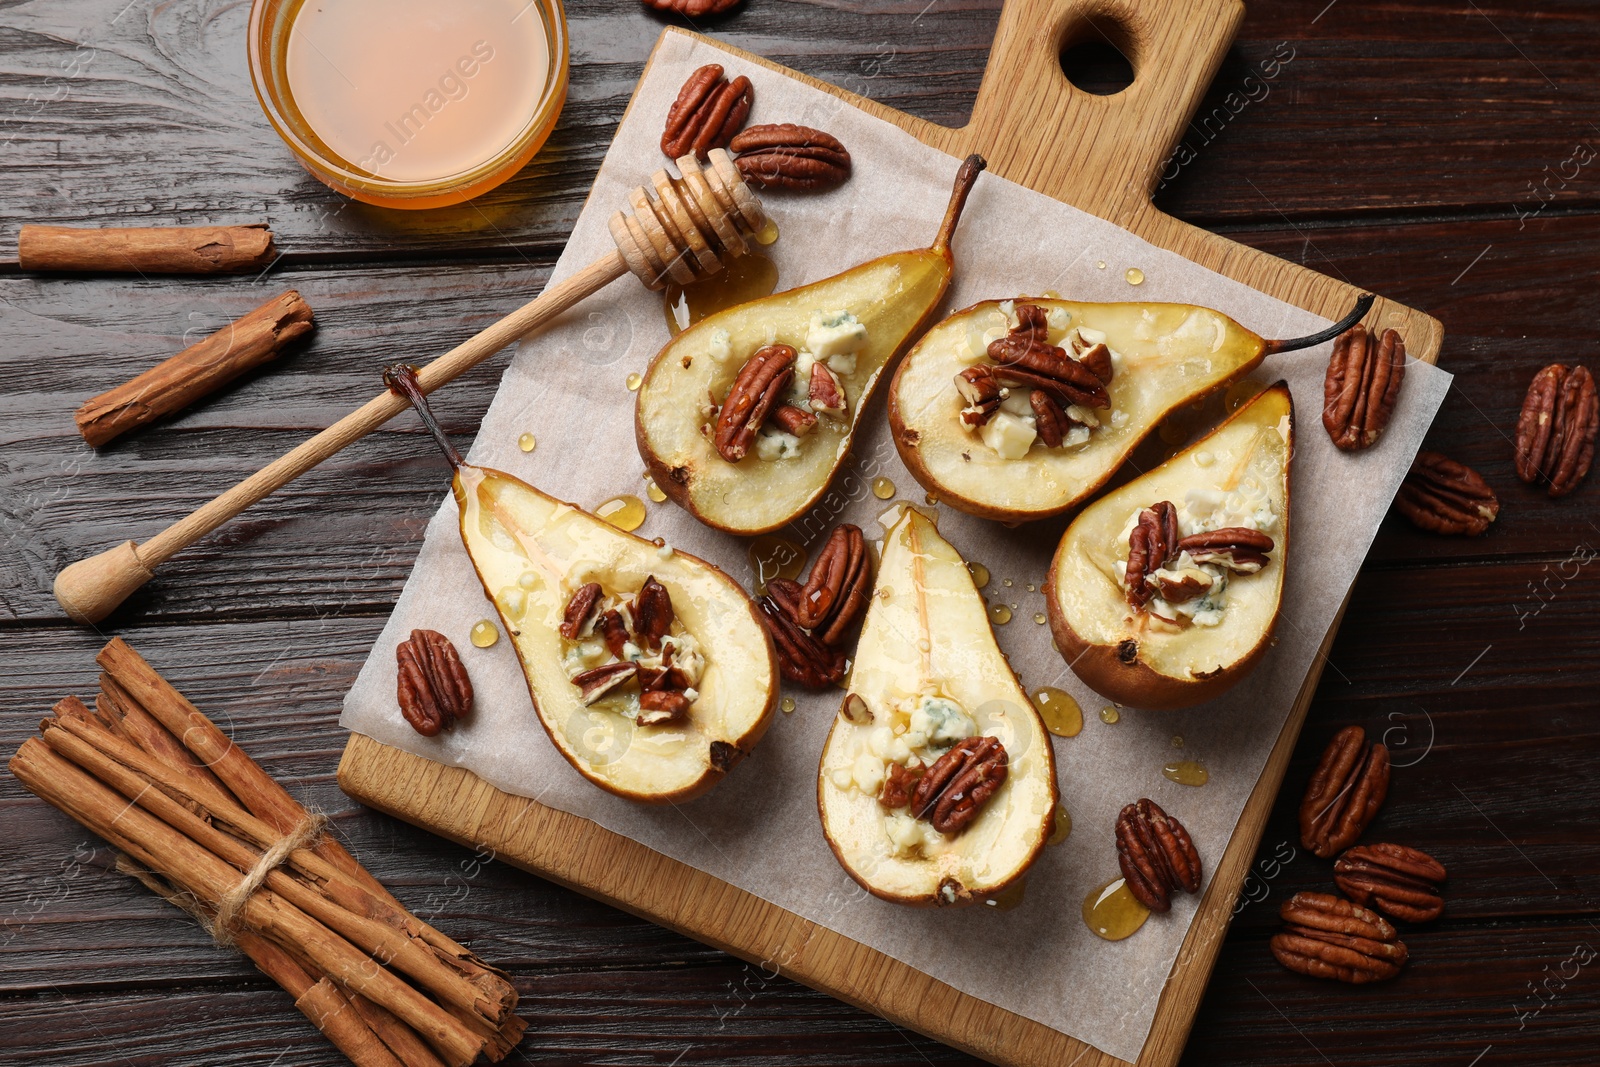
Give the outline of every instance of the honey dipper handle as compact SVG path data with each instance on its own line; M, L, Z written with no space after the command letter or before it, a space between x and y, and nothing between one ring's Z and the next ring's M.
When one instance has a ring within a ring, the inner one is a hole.
M70 618L85 625L99 622L152 576L153 570L179 551L408 408L407 400L386 391L141 544L130 541L65 567L55 578L54 594ZM614 250L420 369L417 378L424 392L431 393L629 271L621 254Z

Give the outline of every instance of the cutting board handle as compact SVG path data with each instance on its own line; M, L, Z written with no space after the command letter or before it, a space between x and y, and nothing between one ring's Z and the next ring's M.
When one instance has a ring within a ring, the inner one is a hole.
M971 120L963 132L999 173L1122 225L1146 209L1162 169L1218 69L1244 15L1243 0L1006 0ZM1130 60L1135 75L1132 84L1115 95L1097 96L1073 86L1060 67L1063 49L1096 37L1111 42Z

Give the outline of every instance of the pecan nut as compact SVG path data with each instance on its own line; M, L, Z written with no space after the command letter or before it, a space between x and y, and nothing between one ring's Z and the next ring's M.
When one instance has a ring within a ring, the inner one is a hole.
M690 19L719 15L736 6L742 0L643 0L646 6L662 12L676 13Z
M880 791L879 802L882 807L892 810L908 806L911 802L914 791L926 769L920 761L913 757L905 763L892 763L887 767L885 779Z
M1169 501L1160 501L1141 512L1134 528L1129 537L1129 550L1125 572L1126 595L1129 605L1140 611L1149 601L1156 591L1149 581L1150 575L1162 568L1174 553L1179 540L1176 508Z
M1202 874L1201 862L1191 838L1182 824L1149 799L1142 799L1122 809L1114 827L1119 864L1128 890L1151 911L1164 912L1170 910L1170 897L1179 890L1193 893L1199 890Z
M741 368L720 408L714 430L713 443L720 456L729 462L739 462L747 455L758 431L789 386L798 352L790 345L775 344L760 348Z
M1477 536L1485 532L1498 515L1499 503L1493 491L1477 472L1438 453L1420 451L1396 494L1395 507L1415 525L1422 529L1440 534Z
M768 582L769 594L759 602L761 618L773 640L781 673L784 678L808 688L821 689L837 683L845 675L846 657L842 651L822 644L817 638L798 626L774 601L770 589L782 579L773 579Z
M1370 845L1357 845L1344 852L1334 864L1334 878L1338 888L1354 901L1391 917L1414 923L1433 921L1443 912L1444 903L1438 887L1447 878L1444 866L1428 854L1410 847L1388 843L1377 843Z
M626 648L631 639L627 626L618 610L613 609L602 613L596 621L595 629L602 637L611 655L619 659L625 658Z
M669 632L675 617L669 593L651 574L644 582L634 600L631 612L634 632L639 639L639 644L652 650L660 649L662 640Z
M848 406L842 383L837 375L823 362L815 362L812 367L808 385L808 398L812 411L817 414L835 416L843 414Z
M917 817L930 822L937 831L948 836L956 836L976 819L981 809L1004 782L1008 774L1008 757L1000 740L990 735L962 739L931 765L916 785L912 795L912 811Z
M445 635L434 630L414 629L409 638L397 645L397 701L403 717L420 735L434 736L468 716L473 702L473 688L455 647Z
M583 703L587 706L594 704L617 688L638 677L638 666L631 662L613 662L595 667L573 676L570 682L579 688Z
M1034 390L1029 393L1029 404L1035 416L1037 433L1047 447L1058 447L1075 423L1056 401L1047 393L1041 390Z
M774 409L771 416L772 422L784 432L796 436L803 436L814 430L818 422L817 416L811 412L789 404L782 404Z
M1553 364L1542 369L1529 386L1517 424L1515 447L1516 470L1520 479L1529 484L1545 483L1549 497L1561 497L1573 491L1585 478L1592 463L1600 411L1595 382L1587 367Z
M1241 527L1229 527L1184 537L1176 543L1174 554L1187 551L1195 562L1219 564L1239 573L1256 573L1266 565L1275 543L1270 536L1258 530Z
M1335 446L1344 451L1363 450L1376 442L1389 423L1404 377L1406 355L1403 341L1393 329L1386 329L1381 336L1370 335L1362 325L1357 324L1336 338L1326 375L1322 421Z
M826 644L835 645L865 608L870 591L870 569L865 540L860 528L850 524L841 524L834 529L813 563L807 581L800 589L793 619L800 625L811 630Z
M1270 940L1271 952L1284 967L1301 974L1356 984L1386 980L1397 975L1408 959L1408 952L1391 925L1375 913L1328 893L1300 892L1284 903L1279 913L1288 925Z
M1368 744L1362 727L1353 725L1340 730L1328 745L1312 775L1299 809L1299 826L1303 845L1321 858L1330 858L1354 844L1375 816L1386 796L1390 774L1389 752L1381 741Z
M1069 355L1063 348L1049 344L1047 340L1047 316L1042 308L1033 304L1017 304L1015 310L1019 322L1007 335L990 343L986 353L998 366L996 373L1001 380L1033 388L1041 388L1064 397L1063 405L1078 404L1099 408L1109 407L1109 396L1098 372ZM1044 379L1045 385L1034 384L1037 379ZM1109 353L1105 363L1109 367Z
M729 147L737 155L735 163L745 180L756 187L801 190L821 190L836 187L849 178L851 171L851 156L841 143L828 133L805 126L787 123L751 126L733 137Z
M589 583L576 590L566 606L562 622L558 628L560 636L568 640L575 640L581 634L593 615L602 594L602 587L597 583Z
M663 153L674 160L690 153L703 160L713 148L726 148L749 115L753 91L749 78L741 76L731 81L725 80L723 67L718 64L709 64L696 70L685 83L669 111L660 144Z
M679 721L687 717L691 702L685 692L669 689L656 689L643 692L640 697L640 710L636 718L636 723L641 726L658 725Z

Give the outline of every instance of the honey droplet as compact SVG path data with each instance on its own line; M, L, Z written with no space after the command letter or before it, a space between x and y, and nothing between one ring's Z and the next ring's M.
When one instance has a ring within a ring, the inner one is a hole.
M976 588L981 589L986 588L992 578L986 565L976 562L968 562L967 566L971 574Z
M989 606L989 615L992 622L996 625L1006 625L1012 620L1012 611L1007 605L1000 603Z
M1052 830L1047 840L1047 845L1056 845L1065 841L1072 831L1072 817L1064 805L1058 804L1055 810Z
M1084 921L1091 931L1101 938L1111 941L1121 940L1133 934L1142 926L1150 914L1149 909L1139 902L1125 886L1125 880L1119 877L1090 892L1083 901L1082 912Z
M872 481L872 492L877 499L888 500L896 494L896 488L893 482L887 477L879 476Z
M1097 265L1097 269L1103 270L1107 269L1107 263L1104 261L1098 261L1096 265Z
M674 336L705 318L728 308L770 295L777 289L778 271L776 264L766 256L753 251L731 260L724 269L710 277L684 285L669 283L663 294L665 315L670 334ZM773 240L777 235L776 225L772 224Z
M667 499L667 495L653 479L646 478L646 495L652 501L658 503L664 503Z
M1226 391L1224 405L1227 412L1231 413L1236 411L1246 403L1265 389L1263 383L1250 379L1243 379L1230 386Z
M929 492L925 494L925 500L928 505L935 506L939 504L939 499L934 493Z
M472 645L479 648L490 648L498 642L500 633L495 623L486 618L475 623L470 632L469 638Z
M1171 743L1172 747L1180 749L1184 747L1184 740L1180 735L1176 735L1172 738Z
M770 534L759 536L752 540L748 550L748 558L753 578L754 593L759 596L765 595L767 582L775 578L797 580L808 558L806 550L800 545L786 538Z
M1205 766L1198 761L1184 760L1167 763L1162 770L1163 776L1169 780L1182 785L1196 787L1205 785L1209 779L1209 774Z
M1050 733L1061 737L1074 737L1081 732L1083 721L1081 707L1070 693L1055 687L1043 687L1035 692L1032 697L1033 702Z
M984 901L984 903L998 911L1010 911L1020 906L1024 899L1026 879L1018 879L995 896Z
M622 531L629 532L636 530L646 519L646 506L642 500L630 494L623 494L603 502L594 511L595 516Z
M756 242L761 245L768 246L776 242L780 235L779 227L773 218L768 216L759 230L753 235Z
M1036 591L1036 586L1032 583L1028 583L1026 586L1027 591L1031 593Z
M1116 724L1120 719L1120 713L1117 708L1107 705L1100 710L1099 715L1102 722L1109 724Z
M1125 279L1131 285L1140 285L1144 282L1145 278L1144 272L1139 268L1135 267L1129 267L1125 273Z
M535 449L537 442L535 435L530 432L523 432L518 439L518 446L521 451L525 453L530 453Z
M627 377L625 382L626 386L629 391L637 391L642 383L642 377L637 373L630 373Z
M1042 613L1035 613L1034 620L1036 624L1043 625L1047 622L1046 614Z
M783 713L788 714L793 712L796 707L796 701L791 697L784 697L779 704Z

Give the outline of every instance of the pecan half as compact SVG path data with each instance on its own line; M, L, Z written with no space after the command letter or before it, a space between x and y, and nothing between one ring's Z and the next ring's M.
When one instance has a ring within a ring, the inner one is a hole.
M753 91L749 78L741 76L730 82L725 79L723 66L709 63L696 70L685 83L669 111L660 144L663 153L674 160L691 153L704 160L712 149L726 147L748 117Z
M583 630L593 614L602 594L602 587L597 583L588 583L574 592L565 609L563 620L558 629L561 637L570 640L575 640Z
M581 698L586 706L594 704L608 694L638 676L638 667L632 662L615 662L601 665L579 673L570 680L580 689Z
M1426 853L1410 847L1388 843L1376 843L1371 845L1357 845L1344 852L1334 864L1334 879L1340 890L1357 903L1374 909L1390 917L1416 923L1428 922L1439 917L1445 905L1437 887L1447 878L1444 866Z
M824 644L835 645L864 610L869 596L871 575L864 536L859 528L851 524L841 524L834 529L813 563L805 584L799 589L793 619L801 626L811 630Z
M1199 568L1188 568L1180 572L1176 579L1161 575L1153 579L1162 599L1169 604L1181 604L1197 598L1209 591L1214 583L1212 576Z
M741 368L721 406L715 426L713 443L720 456L730 462L739 462L747 455L758 431L791 383L797 352L791 345L775 344L760 348Z
M1352 725L1341 730L1329 743L1312 775L1299 809L1299 825L1303 845L1321 858L1331 858L1354 843L1376 815L1386 796L1390 773L1389 752L1381 741L1369 744L1362 727Z
M1134 528L1129 537L1129 549L1124 578L1128 603L1136 610L1142 610L1156 592L1148 580L1151 573L1162 568L1175 551L1179 540L1176 509L1169 501L1160 501L1141 512Z
M595 629L602 637L611 655L619 659L625 658L626 645L632 640L619 611L609 609L597 618Z
M879 795L879 805L891 810L905 807L911 803L913 792L926 770L922 762L914 757L904 764L892 763L887 767L886 776Z
M651 574L645 581L634 599L631 612L634 631L641 646L655 651L661 647L661 641L669 632L675 616L669 593Z
M1477 472L1437 452L1419 452L1396 495L1394 507L1420 529L1442 534L1477 536L1485 532L1498 515L1499 503L1493 491Z
M818 420L816 415L793 405L783 404L773 410L771 420L784 432L796 436L803 436L811 432L816 427Z
M837 375L822 362L817 362L812 365L808 388L808 399L813 412L820 415L843 415L848 404L843 386Z
M770 592L773 584L781 579L773 579L768 582L769 594L759 602L762 620L773 639L781 674L784 678L808 688L820 689L836 684L844 675L846 659L843 651L826 646L800 627L775 604Z
M1062 348L1039 342L1018 343L1014 334L990 343L988 354L996 363L995 374L1002 384L1041 389L1060 397L1063 404L1081 404L1095 408L1108 408L1110 404L1106 387L1094 371L1068 356Z
M1122 809L1116 822L1115 833L1119 864L1128 889L1138 900L1154 912L1169 911L1171 895L1180 890L1192 893L1199 891L1202 873L1201 862L1191 838L1180 822L1167 814L1152 800L1142 799Z
M1326 375L1322 421L1335 446L1344 451L1362 450L1375 443L1389 423L1404 377L1406 351L1403 341L1394 329L1386 329L1381 336L1371 335L1358 323L1336 338Z
M736 6L742 0L643 0L646 6L659 11L676 13L690 19L718 15Z
M684 692L667 689L644 691L640 697L640 711L636 718L637 726L658 725L681 720L687 716L690 708L690 701Z
M805 126L786 123L750 126L733 138L729 147L737 154L736 165L747 182L759 188L773 188L797 190L821 190L838 186L850 177L851 156L841 143L828 133Z
M1075 356L1083 365L1091 370L1102 383L1109 385L1113 377L1113 367L1110 350L1105 343L1101 342L1089 346L1081 352L1075 352Z
M1566 496L1583 481L1592 463L1600 411L1595 382L1588 368L1553 364L1542 369L1529 386L1517 424L1515 448L1516 469L1520 479L1529 484L1545 483L1550 497Z
M1301 892L1284 903L1279 913L1287 924L1285 931L1272 937L1270 944L1273 955L1285 967L1300 974L1358 984L1389 979L1398 974L1409 953L1391 925L1372 912L1330 894Z
M1188 536L1177 542L1175 553L1187 551L1196 563L1208 562L1218 564L1240 573L1257 573L1268 563L1268 554L1274 549L1274 541L1270 536L1260 531L1241 527L1230 527Z
M982 426L998 411L1003 399L1003 389L990 366L980 365L964 369L954 377L958 395L967 403L960 413L961 422L970 427Z
M974 821L983 806L1005 781L1008 773L1008 757L1000 740L990 735L962 739L931 765L915 787L912 797L912 810L915 815L930 822L940 833L950 836L958 834Z
M397 645L397 701L403 717L420 735L433 736L468 716L473 700L472 685L455 647L445 635L434 630L414 629L409 638Z
M1029 402L1035 416L1037 433L1046 447L1059 447L1074 424L1072 420L1057 402L1042 390L1034 390L1029 393Z

